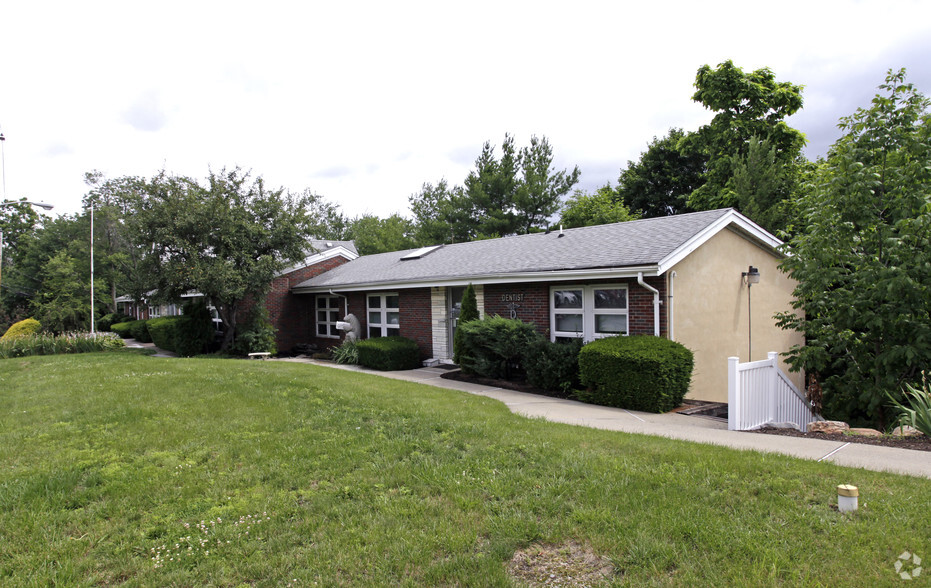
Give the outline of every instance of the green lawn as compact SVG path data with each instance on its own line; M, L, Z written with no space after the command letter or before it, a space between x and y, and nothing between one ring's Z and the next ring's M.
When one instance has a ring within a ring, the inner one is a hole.
M688 443L560 425L517 417L497 401L399 381L300 364L203 359L166 360L120 352L0 360L0 585L86 586L124 583L147 586L512 585L504 567L516 550L536 544L579 542L613 561L615 585L899 585L892 563L905 549L931 559L931 481ZM835 511L836 484L860 486L860 511L848 516Z

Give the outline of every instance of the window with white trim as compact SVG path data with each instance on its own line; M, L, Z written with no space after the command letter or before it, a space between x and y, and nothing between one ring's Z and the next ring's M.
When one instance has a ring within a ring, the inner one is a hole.
M384 294L368 294L367 299L367 311L368 333L369 338L400 335L399 295L395 293L388 293Z
M587 341L610 336L628 334L628 291L626 285L572 286L553 286L550 293L551 327L552 340L563 338L582 338Z
M340 296L317 295L316 300L316 333L318 337L333 338L339 338L340 334L336 327L336 323L340 320Z

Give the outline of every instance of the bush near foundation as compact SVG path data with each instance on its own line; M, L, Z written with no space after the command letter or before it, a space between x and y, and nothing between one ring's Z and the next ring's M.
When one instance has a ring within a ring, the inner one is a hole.
M151 319L145 321L146 328L154 344L159 348L168 351L176 352L176 344L180 323L182 316L171 316Z
M115 333L122 338L131 338L130 327L130 321L126 321L128 322L115 323L110 326L110 331Z
M98 331L112 331L112 326L133 319L129 316L121 313L109 313L97 319L95 325Z
M364 367L384 371L415 369L421 365L420 352L417 344L413 340L398 336L374 338L360 341L356 344L358 352L358 363Z
M494 316L469 322L458 327L462 332L462 348L459 353L461 369L464 373L499 379L511 379L523 370L521 363L522 355L529 345L539 337L532 323L525 323L516 319L508 319L498 316Z
M133 338L141 342L153 342L147 329L145 320L135 320L111 325L111 331L123 338Z
M28 318L11 325L4 335L0 339L3 341L10 341L14 339L31 336L35 334L41 330L41 326L40 322L32 318Z
M692 352L682 345L664 338L642 335L625 337L621 336L597 340L583 347L579 355L580 375L582 384L586 389L578 393L579 400L596 404L657 413L669 411L681 405L689 386L694 362Z
M522 363L529 384L555 396L567 398L580 388L579 369L579 354L584 343L581 338L563 342L552 342L542 336L538 336L537 339L528 344L522 355Z

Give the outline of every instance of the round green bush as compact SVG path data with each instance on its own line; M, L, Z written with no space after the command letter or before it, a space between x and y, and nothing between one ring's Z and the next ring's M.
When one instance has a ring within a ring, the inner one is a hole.
M621 336L597 340L583 347L579 354L580 378L585 389L578 394L579 400L596 404L650 412L666 412L680 406L688 390L694 363L692 352L681 344L659 337L642 335L625 337Z
M4 335L0 339L0 340L7 341L19 338L26 337L33 335L41 330L41 326L40 322L32 318L28 318L11 325Z

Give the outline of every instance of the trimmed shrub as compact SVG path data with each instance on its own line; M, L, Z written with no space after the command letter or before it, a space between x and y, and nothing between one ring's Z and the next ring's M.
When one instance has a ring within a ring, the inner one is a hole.
M661 337L640 335L627 337L621 336L597 340L583 347L579 355L580 376L581 382L586 388L578 393L579 400L596 404L657 413L670 411L680 405L688 389L694 362L692 352L680 344Z
M14 339L31 336L35 334L41 330L41 326L40 322L32 318L27 318L12 325L0 339L0 341L10 341Z
M468 322L457 329L462 332L460 359L460 366L464 373L499 379L511 379L521 371L521 358L524 351L533 341L540 337L532 323L525 323L516 319L506 319L498 316Z
M121 313L109 313L97 319L95 324L98 331L111 331L113 325L124 322L128 320L132 320L132 317Z
M148 331L146 323L148 321L142 320L128 321L128 329L131 337L140 342L147 343L151 343L152 339Z
M421 366L420 351L417 345L413 340L398 336L380 337L359 341L355 344L358 352L358 364L373 369L384 371L391 371L413 369Z
M527 378L527 382L533 386L560 397L567 398L581 387L579 375L579 354L584 343L580 337L566 342L552 342L541 336L528 344L522 355L522 362Z
M175 332L174 351L182 356L189 357L203 353L213 341L215 331L212 316L204 300L191 300L183 306L183 315L175 326Z
M168 351L176 352L176 342L179 323L182 318L181 316L171 316L151 319L146 321L146 328L154 344L159 348Z
M129 338L132 336L130 332L130 324L132 321L127 322L115 323L111 325L110 330L115 333L122 338Z

